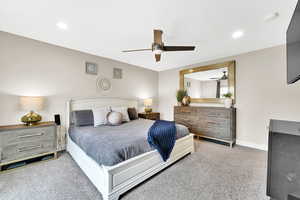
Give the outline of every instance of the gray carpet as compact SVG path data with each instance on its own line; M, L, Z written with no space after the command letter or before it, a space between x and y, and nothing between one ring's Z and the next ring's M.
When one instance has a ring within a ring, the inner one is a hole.
M266 186L266 174L267 156L266 152L237 146L232 149L225 146L203 141L196 141L196 152L186 157L157 175L131 190L121 197L122 200L183 200L263 200L268 199L265 194ZM0 200L7 200L102 200L101 195L91 183L68 154L64 153L59 159L27 166L13 171L0 174Z

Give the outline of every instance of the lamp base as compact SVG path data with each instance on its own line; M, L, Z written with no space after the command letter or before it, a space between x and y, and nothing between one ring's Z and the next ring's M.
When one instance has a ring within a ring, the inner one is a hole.
M28 114L24 115L21 119L22 122L29 126L36 125L39 121L43 120L42 119L41 115L38 114L33 112L34 111L30 111Z
M147 113L151 113L152 112L152 108L146 108L143 110Z

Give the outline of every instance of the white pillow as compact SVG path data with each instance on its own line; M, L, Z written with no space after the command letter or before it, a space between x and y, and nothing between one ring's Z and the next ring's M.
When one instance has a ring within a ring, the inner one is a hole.
M109 113L107 117L107 121L109 125L114 125L114 126L122 124L122 114L119 112L115 112L113 111Z
M122 114L122 121L125 122L129 122L130 120L128 113L128 108L126 107L112 107L112 109L111 107L112 111L119 112Z
M107 123L107 116L108 114L111 110L107 107L99 107L101 108L97 108L93 109L94 123L94 127L100 126L102 125L106 125Z

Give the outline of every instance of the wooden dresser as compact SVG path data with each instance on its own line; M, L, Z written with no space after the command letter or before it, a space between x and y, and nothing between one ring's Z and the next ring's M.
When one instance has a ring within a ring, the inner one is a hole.
M20 125L0 126L0 172L2 166L21 161L41 156L50 154L54 154L54 158L56 158L57 153L57 141L56 124L53 122L43 122L33 126Z
M191 133L193 133L197 136L216 140L227 143L232 147L236 140L236 108L212 107L207 107L185 106L174 106L174 119L176 123L184 125L188 127Z

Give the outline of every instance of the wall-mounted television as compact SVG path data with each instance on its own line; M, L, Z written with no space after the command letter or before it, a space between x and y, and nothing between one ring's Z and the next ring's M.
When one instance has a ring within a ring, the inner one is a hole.
M294 83L300 79L300 7L299 0L290 23L287 32L287 38L286 36L287 42L287 83L290 84Z

